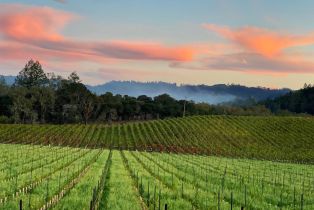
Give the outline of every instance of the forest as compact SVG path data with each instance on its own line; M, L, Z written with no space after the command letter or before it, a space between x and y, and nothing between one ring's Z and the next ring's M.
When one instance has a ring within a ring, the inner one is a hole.
M291 91L291 92L282 96L278 97L274 99L270 99L263 102L263 106L264 105L274 113L282 112L282 110L286 110L293 113L306 113L312 115L314 114L314 86L310 84L305 84L303 88L299 90L295 91Z
M77 73L73 72L66 78L50 73L45 73L42 66L39 61L30 60L18 74L13 85L6 85L4 78L0 79L0 123L49 123L53 124L74 123L113 122L122 121L160 119L171 117L176 117L196 115L271 115L270 110L266 109L264 105L244 106L216 105L212 105L204 103L196 103L192 101L180 100L176 100L166 93L155 97L150 97L143 95L137 97L133 97L126 95L114 95L109 92L99 95L92 92L82 83Z

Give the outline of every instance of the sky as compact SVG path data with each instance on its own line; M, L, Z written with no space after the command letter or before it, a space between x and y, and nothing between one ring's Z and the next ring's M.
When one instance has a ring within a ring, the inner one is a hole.
M170 0L32 0L8 1L0 0L0 75L17 75L29 59L39 60L46 72L52 72L65 77L75 70L84 83L94 85L113 80L162 81L183 84L240 84L248 86L260 86L272 88L283 88L300 89L305 83L314 84L314 1L310 0L299 1L289 0Z

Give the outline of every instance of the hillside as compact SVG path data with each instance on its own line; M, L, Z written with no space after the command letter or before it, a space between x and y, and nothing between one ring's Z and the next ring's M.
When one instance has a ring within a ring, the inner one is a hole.
M234 85L218 84L210 86L206 85L178 85L174 83L158 82L147 82L125 81L111 81L101 85L85 85L90 91L99 95L109 92L115 94L126 95L136 97L143 95L154 97L166 93L178 100L184 99L188 100L192 100L196 102L205 102L211 104L217 104L229 102L233 102L239 100L246 100L248 99L258 101L275 98L291 92L289 89L272 89L261 87L248 87L241 85ZM14 83L16 76L0 76L0 78L3 77L7 85L11 85Z
M9 85L13 85L16 77L14 76L4 76L0 75L0 79L3 78L6 84Z
M226 102L234 101L236 99L240 99L244 100L252 98L257 101L264 100L270 98L274 98L280 96L289 92L289 89L271 89L259 87L248 87L240 85L231 85L219 84L211 86L205 85L178 85L174 83L156 82L148 82L122 81L112 81L102 85L92 86L87 86L91 91L99 95L107 92L111 92L115 94L127 95L136 97L142 95L146 95L152 97L162 94L166 93L177 99L185 99L192 100L196 102L204 102L212 104L216 104Z
M284 95L274 99L270 99L262 103L273 112L278 112L282 110L286 110L295 113L305 113L309 114L314 115L314 87L308 86L296 91L292 91Z
M0 125L0 138L1 143L27 143L53 145L66 145L84 147L98 147L115 148L135 150L144 150L165 151L185 153L194 153L233 157L241 157L261 159L299 161L314 162L314 138L313 134L314 128L314 118L288 117L245 117L217 116L196 116L191 117L120 124L116 124L111 126L95 124L89 125Z

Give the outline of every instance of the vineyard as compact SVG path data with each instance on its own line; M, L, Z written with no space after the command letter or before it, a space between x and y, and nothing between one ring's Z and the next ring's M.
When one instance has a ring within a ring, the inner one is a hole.
M300 209L309 210L314 208L314 165L283 163L244 159L235 159L211 156L119 150L76 148L64 147L14 144L0 144L1 159L0 166L0 209L122 209L166 209L195 209Z
M171 119L108 125L95 124L87 125L0 125L0 143L8 144L13 143L38 145L69 146L73 147L118 149L180 153L213 155L216 156L274 160L278 161L313 162L314 158L314 119L302 117L265 117L205 116L190 117Z
M84 209L88 210L107 209L123 210L128 209L150 210L177 209L223 210L236 209L251 209L262 210L269 209L314 210L314 135L314 119L297 117L240 117L218 116L196 116L192 117L108 125L95 124L89 125L0 125L0 209L36 209L40 210L53 209Z

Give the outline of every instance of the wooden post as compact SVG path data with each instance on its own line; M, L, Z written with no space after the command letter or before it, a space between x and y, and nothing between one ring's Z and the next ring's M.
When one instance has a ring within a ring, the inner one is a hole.
M19 209L22 210L23 209L22 204L22 200L20 200L19 203Z
M294 210L295 210L296 204L296 189L294 186L294 191L293 200L293 204Z
M15 186L15 192L17 192L17 185L18 179L18 175L16 173Z
M60 170L59 176L58 187L60 193L61 184L60 181L61 183L61 172Z
M142 197L144 192L142 191L144 191L143 188L142 177L141 177L140 190L140 194Z
M156 210L156 186L155 184L154 191L154 210Z
M150 194L149 181L148 184L148 191L147 204L148 208L150 205Z
M282 210L283 202L282 197L282 193L281 191L280 200L280 210Z
M245 184L245 208L247 205L247 188Z
M165 210L169 209L168 208L166 203L165 206Z
M220 210L220 190L218 193L218 210Z
M230 209L231 210L233 209L233 193L231 191L231 196Z
M161 203L161 190L159 190L158 203L158 210L161 210L160 201Z
M46 203L48 203L49 189L49 177L47 180L46 193Z

